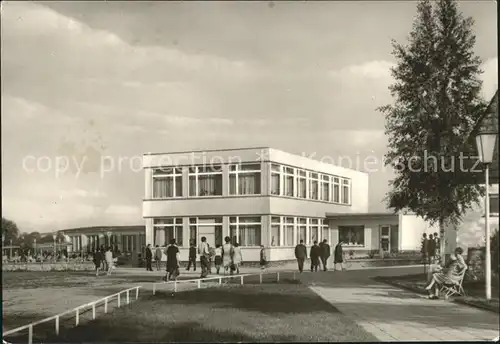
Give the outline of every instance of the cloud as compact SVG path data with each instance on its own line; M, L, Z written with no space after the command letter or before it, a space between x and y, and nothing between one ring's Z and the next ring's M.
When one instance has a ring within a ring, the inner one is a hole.
M362 64L354 65L347 66L339 70L330 71L330 75L334 77L356 77L370 79L390 79L391 77L390 68L394 67L394 63L388 61L380 60L370 61Z
M136 206L122 205L111 205L106 209L105 214L123 216L123 215L128 216L137 216L137 214L141 213L140 209Z
M482 67L483 71L481 77L483 84L482 92L485 99L489 101L491 99L498 88L498 57L494 57L489 59L484 62Z

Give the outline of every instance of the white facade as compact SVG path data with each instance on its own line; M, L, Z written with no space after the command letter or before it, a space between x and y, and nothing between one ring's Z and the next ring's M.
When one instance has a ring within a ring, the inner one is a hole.
M164 245L167 239L173 237L180 243L181 259L187 259L189 240L197 240L204 235L211 246L220 243L227 235L241 243L244 260L257 261L261 244L269 248L270 260L293 259L293 249L302 236L308 244L332 236L325 220L325 213L364 213L368 211L368 174L268 148L252 148L246 149L188 152L145 155L143 163L145 172L145 198L143 202L143 214L146 224L146 243Z

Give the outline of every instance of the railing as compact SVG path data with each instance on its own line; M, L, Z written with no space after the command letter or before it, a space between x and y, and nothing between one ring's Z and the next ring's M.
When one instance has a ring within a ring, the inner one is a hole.
M104 313L108 313L108 305L109 301L116 297L117 301L117 307L121 307L121 296L124 292L126 295L126 305L130 304L130 292L135 290L135 299L137 300L139 296L139 290L143 286L135 286L137 287L130 288L89 303L77 307L59 314L13 329L3 333L4 338L8 336L28 329L28 344L33 344L33 330L34 326L54 320L55 322L55 334L59 336L60 322L60 318L65 315L73 313L75 314L75 326L79 326L81 310L91 307L92 311L92 320L95 320L96 316L96 305L103 303L104 305Z
M293 280L297 279L296 278L296 271L290 270L291 271L283 270L282 271L270 272L265 271L255 274L245 274L233 275L210 277L196 279L182 280L155 282L154 281L152 291L155 296L158 285L174 285L173 291L177 293L177 288L178 284L185 283L197 283L197 289L201 288L201 282L205 281L218 280L218 284L221 285L223 279L233 279L240 278L240 284L244 286L244 277L259 276L259 283L262 284L263 282L263 275L276 274L276 281L279 282L280 280L280 273L293 273Z

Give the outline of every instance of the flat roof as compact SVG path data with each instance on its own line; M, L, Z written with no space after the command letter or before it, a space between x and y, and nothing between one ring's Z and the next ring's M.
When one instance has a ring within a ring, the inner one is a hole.
M108 231L131 230L145 230L145 225L131 225L127 226L95 226L85 227L71 228L58 231L64 233L68 232L85 231L89 230L98 231Z
M174 154L183 154L190 153L211 152L216 152L229 151L248 150L265 149L269 149L272 147L240 147L238 148L234 148L212 149L199 149L183 151L171 152L159 152L153 153L147 152L149 153L143 153L143 155L153 155Z

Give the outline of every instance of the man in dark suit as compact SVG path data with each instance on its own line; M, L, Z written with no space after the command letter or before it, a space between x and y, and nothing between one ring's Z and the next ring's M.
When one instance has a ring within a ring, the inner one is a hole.
M321 252L320 248L318 245L317 241L314 241L313 245L310 250L311 268L311 272L316 271L317 273L318 269L320 260Z
M146 248L145 256L146 260L146 267L147 271L153 271L152 266L153 252L152 254L151 244L148 244Z
M330 245L328 244L326 239L324 239L320 245L321 257L321 261L323 265L323 270L326 271L327 271L327 261L331 254L330 249Z
M303 272L304 262L306 258L307 260L307 250L304 244L303 245L303 240L300 240L300 242L295 248L295 256L297 260L298 264L299 272L301 273Z

